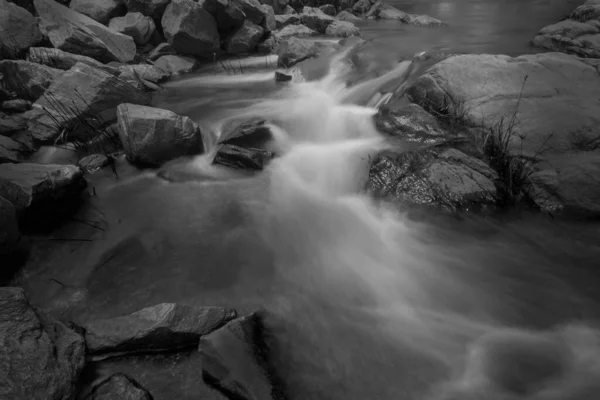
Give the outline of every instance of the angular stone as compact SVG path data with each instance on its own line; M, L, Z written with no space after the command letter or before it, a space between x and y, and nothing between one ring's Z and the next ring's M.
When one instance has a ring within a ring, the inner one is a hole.
M318 33L325 34L328 26L336 20L333 17L324 13L318 8L304 7L302 13L300 16L302 23L308 27L318 32Z
M173 112L156 108L129 104L120 104L118 110L119 135L127 156L131 162L146 165L159 165L165 162L183 156L197 154L203 152L203 141L200 129L190 118L178 115Z
M0 112L0 135L5 136L10 136L15 133L19 132L19 131L27 129L27 124L26 120L21 117L17 115L7 115Z
M337 14L335 18L340 21L348 21L350 22L359 21L362 19L349 12L344 10Z
M375 123L378 130L383 133L403 140L416 142L429 145L440 144L444 142L447 138L437 119L426 111L421 106L414 104L410 104L398 109L390 109L386 107L381 108L375 117Z
M118 75L119 71L113 67L102 63L90 57L70 53L58 49L50 48L33 47L28 50L27 61L45 65L56 69L65 70L71 69L76 63L81 62L89 65L95 68L103 70L113 75Z
M140 13L135 12L133 13L128 13L124 16L114 18L110 20L109 27L115 31L133 38L134 42L138 45L142 46L148 43L156 31L156 27L153 19Z
M390 5L379 1L377 1L370 9L366 15L367 18L373 18L389 20L398 20L404 23L422 26L439 26L443 25L442 21L426 15L419 15L411 14L401 11Z
M75 384L84 366L85 356L84 339L61 323L53 320L30 306L22 288L1 287L0 294L0 397L4 399L33 399L42 398L50 400L61 400L74 398L76 393Z
M199 0L198 4L210 14L213 16L217 24L217 30L222 37L225 37L240 28L246 19L246 16L242 10L236 4L229 0Z
M126 71L131 72L138 76L141 79L149 81L155 83L159 83L169 78L170 74L166 72L162 69L154 65L144 64L139 64L137 65L128 65L120 67L119 70L122 72Z
M217 329L235 317L234 311L219 307L194 307L171 303L164 303L145 308L134 313L125 316L95 321L85 325L86 335L86 341L88 352L95 355L152 351L162 351L172 349L178 349L190 346L197 346L201 336L205 335Z
M117 61L126 63L133 60L136 53L136 47L132 38L114 31L92 19L80 13L74 11L52 0L33 0L41 20L40 24L42 31L46 32L50 41L55 48L72 53L88 56L103 62Z
M275 16L276 22L276 28L279 29L283 28L288 25L300 24L300 17L296 14L290 14L288 15L277 15Z
M175 55L176 53L175 49L168 43L161 43L149 53L149 56L148 56L151 61L155 61L159 59L161 57L167 55Z
M0 256L5 256L10 254L14 251L16 243L19 241L20 235L16 211L11 202L0 196L0 225L3 229L0 229ZM1 270L0 274L2 274Z
M336 20L329 25L326 29L325 34L329 36L343 37L356 36L360 35L360 31L353 23L345 21L340 21Z
M319 7L318 7L322 12L330 16L335 16L336 14L336 9L334 5L332 4L325 4Z
M41 96L54 80L63 74L63 71L59 70L35 63L19 60L4 60L0 62L0 72L4 77L3 81L6 88L17 93L19 97L35 101Z
M112 18L119 17L126 14L126 9L122 0L71 0L69 7L75 11L85 15L102 24L107 25Z
M213 161L213 164L221 165L232 168L246 170L254 170L258 171L263 170L266 165L273 159L274 155L270 151L253 148L246 148L230 144L226 144L221 146L217 152Z
M290 25L286 26L279 30L272 32L272 36L278 41L292 37L304 37L317 36L318 32L315 31L304 25L297 24L299 25Z
M83 158L78 162L78 166L86 173L91 174L95 172L108 165L110 161L106 155L100 154L93 154Z
M104 380L92 389L91 394L84 399L89 400L114 400L118 399L127 400L153 400L152 395L146 390L135 380L122 373L117 373Z
M263 22L262 27L264 28L265 32L270 32L276 29L277 27L276 21L275 18L275 13L272 6L264 4L263 3L262 8L265 16Z
M9 138L4 136L0 136L0 163L15 163L22 162L24 159L25 147L20 143L16 142Z
M53 141L65 129L75 129L75 126L79 126L79 130L73 131L73 135L79 135L88 140L94 137L93 126L81 126L81 120L95 118L98 122L107 123L116 120L116 105L125 102L140 104L149 104L151 99L149 95L135 88L125 81L106 72L92 67L83 63L78 63L72 68L66 72L47 89L46 95L37 102L32 110L25 114L29 118L28 127L34 139L42 142ZM65 112L64 105L68 105L69 109Z
M16 55L42 41L43 37L38 27L37 21L29 11L5 0L0 0L0 55L3 51L9 54Z
M306 59L314 57L318 54L318 47L313 41L294 37L290 37L279 44L277 52L278 56L278 66L288 68Z
M293 8L288 5L287 4L281 12L282 15L285 15L296 14L296 12Z
M257 0L231 0L231 3L235 5L245 14L247 19L254 23L258 25L262 25L265 17L265 11L262 7L261 3Z
M5 101L1 104L0 108L8 112L15 113L21 113L30 110L32 106L32 102L27 100L20 99Z
M139 12L154 19L154 21L160 21L166 8L172 0L124 0L127 8L128 12Z
M155 66L166 72L170 75L178 75L189 72L193 71L197 66L198 62L195 58L175 55L166 55L162 56L154 62Z
M247 20L230 39L227 45L226 49L229 54L240 54L253 52L258 44L264 33L263 28Z
M173 0L167 7L164 13L161 21L164 33L167 40L177 52L188 55L209 56L218 51L220 47L220 37L217 29L217 25L213 17L199 5L192 0Z
M293 76L291 75L290 75L276 71L275 74L275 81L278 82L288 82L293 80Z

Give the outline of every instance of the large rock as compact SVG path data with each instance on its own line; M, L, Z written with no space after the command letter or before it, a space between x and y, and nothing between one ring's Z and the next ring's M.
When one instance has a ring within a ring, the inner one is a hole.
M156 166L175 158L187 155L200 154L203 150L203 141L200 129L190 118L178 115L173 112L152 107L138 106L131 104L121 104L118 108L119 135L128 158L132 162L144 165Z
M600 101L597 94L600 90L600 76L595 67L571 56L560 53L544 53L513 58L499 55L467 55L451 57L435 65L417 80L407 91L414 101L439 114L446 114L453 118L457 118L474 127L482 128L485 134L493 134L494 143L506 142L506 146L494 146L497 154L515 158L530 159L535 164L532 168L547 181L540 186L547 187L559 205L552 208L579 208L579 212L597 215L597 209L589 207L600 191L600 186L592 173L598 165L595 160L600 122ZM576 192L561 178L551 179L562 171L569 171L572 177L578 169L581 173L577 180L579 185L586 188L586 192ZM589 160L584 167L579 165L581 159ZM578 207L567 207L568 204L578 204Z
M139 12L154 19L155 21L159 22L161 19L166 8L172 0L124 0L127 8L128 12Z
M159 83L167 79L170 75L169 73L158 67L154 65L144 64L139 64L137 65L128 65L122 66L118 69L122 72L130 72L136 75L141 79L149 81L155 83Z
M286 26L279 30L272 32L272 36L274 37L275 41L280 41L292 37L304 37L317 36L318 32L304 25L299 24L297 25L290 25Z
M306 59L314 57L318 54L318 47L313 41L305 39L301 39L294 37L290 37L289 39L285 40L279 44L277 52L278 56L278 65L285 68L288 68Z
M8 255L14 251L16 243L19 241L20 236L16 211L12 203L0 196L0 225L3 229L0 229L0 257ZM1 276L3 271L0 271Z
M105 71L116 76L119 72L118 69L100 62L90 57L70 53L57 49L51 48L33 47L29 49L27 56L27 61L45 65L56 69L65 70L71 69L76 63L80 62Z
M59 322L51 319L30 306L22 288L2 287L0 291L0 399L36 399L63 400L75 398L75 384L84 366L85 350L84 341L82 337Z
M170 75L178 75L189 72L193 71L197 66L198 62L195 58L175 55L164 55L159 58L154 62L154 66L155 66L166 72Z
M300 13L300 17L303 24L321 34L325 34L328 26L336 20L331 16L326 14L318 8L304 7L301 15Z
M244 23L229 40L226 49L229 54L240 54L253 52L258 44L264 33L263 28L247 20Z
M325 34L329 36L343 37L356 36L360 35L360 31L352 22L342 21L335 20L334 22L329 25L326 29Z
M560 51L585 57L600 58L600 3L596 0L590 0L579 7L565 20L542 28L532 41L532 45L555 51Z
M148 43L155 32L156 28L154 21L150 18L138 12L131 12L123 16L114 18L110 20L109 27L115 31L133 38L134 42L138 45L144 45Z
M255 148L249 148L238 146L231 144L226 144L221 146L214 157L213 164L222 165L231 168L244 170L257 171L263 170L266 165L273 159L274 155L271 151Z
M42 31L46 32L53 46L61 50L91 57L103 62L117 61L126 62L132 61L136 53L136 47L132 38L114 31L92 19L80 13L74 11L52 0L33 0L41 20L40 24Z
M17 55L30 47L34 46L42 40L42 35L38 27L37 22L30 12L25 9L18 6L5 0L0 0L0 55L3 51L9 54Z
M283 28L288 25L300 24L300 17L296 14L290 14L288 15L277 15L275 16L276 24L276 28L279 29Z
M200 337L209 333L219 328L235 317L234 311L219 307L194 307L171 303L165 303L145 308L129 315L108 319L94 321L84 326L86 333L86 341L88 352L95 355L104 354L156 351L175 349L198 345Z
M71 130L73 135L91 139L94 135L93 128L98 124L108 123L116 119L116 106L124 102L143 104L149 104L151 99L149 95L135 88L125 81L106 72L92 67L83 63L78 63L72 68L66 72L47 89L46 94L35 104L33 109L25 114L29 119L28 127L34 139L43 142L55 140L64 129ZM89 120L89 126L81 124L82 120ZM65 110L64 105L68 105L69 109Z
M199 0L198 4L203 7L206 11L212 15L217 23L217 28L219 33L223 38L240 28L246 19L246 16L239 6L232 1L228 0Z
M487 205L494 205L497 199L496 188L494 182L497 177L496 173L485 163L463 153L458 150L450 148L442 151L436 149L411 151L399 153L389 151L381 154L374 160L369 173L369 180L366 189L375 197L394 200L404 204L440 207L451 211L477 209Z
M261 336L263 328L259 317L255 313L228 323L223 327L208 335L202 337L198 348L202 358L202 371L208 382L232 398L247 399L274 399L283 398L280 385L268 364L267 353L263 343L264 338Z
M344 10L337 14L335 18L338 20L343 21L348 21L350 22L359 21L362 19L349 12Z
M410 14L399 10L388 4L379 1L373 5L366 15L367 17L371 17L379 19L398 20L404 23L422 26L439 26L443 25L442 21L426 15L420 15Z
M173 0L167 7L162 18L162 25L166 39L177 52L189 55L208 56L219 50L220 46L220 38L215 20L210 14L199 5L192 0Z
M91 394L84 399L87 400L114 400L118 399L129 400L153 400L153 396L135 380L122 373L117 373L102 381L92 389Z
M268 5L272 7L276 15L279 15L283 13L284 9L288 6L289 2L289 0L261 0L260 2L264 5Z
M159 59L160 57L168 55L174 55L177 53L175 49L168 43L161 43L149 53L148 57L151 61L155 61Z
M106 25L113 18L125 15L127 11L122 0L71 0L70 5L69 5L71 9L87 16L95 20L96 21Z
M232 4L236 5L246 16L247 19L254 23L258 25L262 25L265 17L265 10L261 4L258 0L230 0Z
M40 64L19 60L4 60L0 62L0 72L3 76L3 81L6 88L17 93L18 97L29 99L35 101L40 97L56 78L62 75L63 71L45 66Z
M272 6L264 4L263 3L262 7L264 14L264 19L262 25L263 29L264 27L265 32L269 32L273 31L277 29L277 25L275 17L275 13Z
M14 163L23 162L24 158L25 149L23 145L9 138L4 136L0 136L0 163Z

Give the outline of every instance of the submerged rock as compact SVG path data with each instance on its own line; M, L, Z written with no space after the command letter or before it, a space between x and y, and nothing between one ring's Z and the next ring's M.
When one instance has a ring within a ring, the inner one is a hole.
M163 15L161 22L166 39L173 47L177 52L188 55L205 56L211 56L220 49L220 38L217 28L216 22L212 16L198 4L192 0L173 0L167 7Z
M0 396L4 399L31 399L42 398L50 400L61 400L73 398L76 393L75 384L84 366L85 350L84 340L79 334L31 307L22 288L2 287L0 292L0 344Z
M5 87L9 90L16 92L19 97L35 101L40 97L56 78L62 75L63 71L35 63L19 60L4 60L0 62L0 74L3 75L3 80Z
M122 0L71 0L69 6L71 9L87 16L102 24L107 25L112 18L119 17L126 14L126 9Z
M235 317L234 311L219 307L194 307L171 303L165 303L146 308L125 316L94 321L84 326L86 333L86 341L88 352L95 355L151 351L161 351L198 345L200 337L217 329Z
M100 62L90 57L70 53L57 49L51 48L33 47L28 50L27 61L49 66L50 67L62 70L68 70L80 62L105 71L116 76L118 73L118 69Z
M266 165L274 156L270 151L254 148L246 148L230 144L226 144L221 146L217 152L212 163L232 168L246 170L263 170Z
M118 399L127 400L153 400L153 396L135 380L122 373L117 373L104 380L92 389L91 394L84 399L87 400L114 400Z
M155 33L156 27L153 19L138 12L131 12L123 16L114 18L110 20L109 27L119 33L132 37L134 41L137 45L143 45L147 44Z
M227 44L226 49L229 54L239 54L252 52L258 44L264 33L263 28L249 21L245 21L243 25L237 30L229 40Z
M50 41L55 48L72 53L88 56L103 62L117 61L122 62L132 61L136 53L136 47L132 38L116 32L87 16L72 10L52 0L33 0L40 17L40 28L46 32Z
M0 196L0 225L3 229L0 229L0 257L12 254L20 237L20 235L16 211L12 203ZM0 271L0 276L2 276L4 271Z
M314 41L294 37L290 37L289 39L283 41L279 44L277 52L278 56L278 66L289 68L302 61L317 56L319 49Z
M258 118L256 119L252 119L241 124L236 125L231 129L227 126L224 127L223 132L225 132L219 139L218 144L230 144L238 146L250 148L267 149L268 143L273 140L273 135L265 120Z
M0 53L5 52L9 55L17 55L30 47L34 46L42 41L42 35L39 29L37 22L31 13L25 9L11 2L4 0L0 0Z
M183 156L203 153L203 141L200 129L190 118L178 115L173 112L156 108L131 104L121 104L117 108L119 129L119 135L129 161L145 165L157 166L167 161Z
M281 390L268 367L261 336L262 330L262 324L256 313L234 320L210 334L202 337L198 348L202 358L202 371L207 382L232 398L247 399L278 399L283 398Z
M154 63L155 66L168 73L169 75L174 76L193 71L197 66L198 62L195 58L175 55L164 55L157 59Z

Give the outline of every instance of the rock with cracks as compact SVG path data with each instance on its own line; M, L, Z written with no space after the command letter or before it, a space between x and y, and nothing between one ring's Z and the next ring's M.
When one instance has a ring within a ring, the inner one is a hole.
M0 291L0 399L34 399L61 400L75 398L75 384L84 366L85 350L84 340L79 334L31 307L22 288L2 287Z
M118 75L119 72L117 68L102 63L90 57L80 55L66 52L58 49L37 47L33 47L29 49L27 56L27 61L45 65L56 69L65 70L69 70L79 62L90 65L95 68L103 70L113 75Z
M17 163L23 161L26 150L24 145L9 138L4 136L0 136L0 163Z
M42 41L42 35L35 19L31 13L25 9L5 0L0 0L0 54L4 52L15 56Z
M5 86L8 90L14 91L19 97L28 99L34 101L40 97L56 78L62 75L63 71L35 63L19 60L4 60L0 62L0 74L4 77L3 81Z
M72 53L88 56L103 62L117 61L126 63L133 60L136 53L136 47L132 38L114 31L87 16L72 10L52 0L33 0L40 17L40 28L47 34L50 41L55 48Z
M203 153L203 141L200 129L191 119L185 116L180 116L170 111L151 107L128 104L120 104L117 109L118 117L119 136L129 161L143 165L158 166L167 161L183 156Z
M122 0L71 0L69 7L73 10L85 15L106 26L112 18L119 17L126 14L126 9Z
M212 57L213 53L217 52L220 47L220 38L215 19L205 10L193 0L173 0L167 7L163 15L161 22L166 39L178 53L189 55Z
M208 334L222 326L236 316L234 311L219 307L195 307L171 303L165 303L145 308L129 315L108 319L98 320L85 325L87 350L90 354L99 355L169 350L197 346L201 336Z
M143 45L147 44L155 33L156 27L153 19L140 13L135 12L133 13L128 13L124 16L114 18L110 20L109 27L115 31L133 38L134 42L138 45Z
M135 380L122 373L118 373L113 375L112 375L95 386L89 396L86 397L85 400L114 400L118 399L127 400L153 400L153 396Z

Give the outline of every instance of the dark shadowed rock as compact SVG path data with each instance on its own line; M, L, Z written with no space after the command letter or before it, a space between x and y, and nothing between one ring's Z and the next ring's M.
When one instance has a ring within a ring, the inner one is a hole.
M122 72L126 71L131 72L138 76L140 78L151 82L158 83L162 82L168 78L171 75L162 69L154 65L144 64L139 64L137 65L130 65L122 66L118 69Z
M318 47L313 41L294 37L290 37L289 39L285 40L279 44L277 52L278 56L278 65L283 67L288 68L306 59L314 57L318 54Z
M280 41L292 37L304 37L317 36L318 32L304 25L300 24L295 24L293 25L288 25L279 30L272 32L272 35L276 41Z
M34 109L24 114L28 119L28 128L35 139L42 142L54 140L65 127L73 127L80 122L81 118L95 118L106 123L116 120L116 106L124 102L140 104L149 104L150 96L132 86L125 81L106 72L92 67L83 63L77 63L74 67L55 80L47 90L46 95L36 102ZM96 135L91 128L78 125L80 129L72 133L89 139ZM60 104L69 104L69 109L68 113L61 108Z
M496 188L494 182L498 175L485 163L477 159L452 148L443 150L430 148L400 153L389 151L384 152L375 158L371 167L367 187L368 192L378 198L389 199L405 204L439 207L451 211L478 209L482 207L494 205L497 199Z
M4 136L0 136L0 163L16 163L24 161L24 154L26 150L22 144L14 141L9 138Z
M73 10L85 15L105 25L113 18L125 15L127 11L122 0L71 0L69 7Z
M296 14L290 14L288 15L277 15L275 16L276 24L276 28L279 29L283 28L288 25L300 24L300 17Z
M276 51L276 50L278 46L278 42L275 38L274 36L270 35L257 45L257 47L256 51L261 54L270 54Z
M16 113L21 113L30 110L32 106L32 102L27 100L21 99L11 100L5 101L1 104L0 108L7 112Z
M17 243L20 237L20 234L18 226L18 221L16 211L11 202L0 196L0 225L2 228L0 231L0 257L8 255L14 252ZM3 271L0 271L0 275L3 275Z
M215 19L204 9L192 0L173 0L167 7L163 15L161 22L166 39L178 53L201 56L211 56L220 49L220 38Z
M262 7L262 4L257 0L230 0L232 4L236 5L246 16L247 19L254 23L258 25L262 25L265 17L265 11Z
M266 165L274 156L272 152L265 150L254 148L247 148L229 144L221 146L217 152L213 161L213 164L223 165L232 168L246 170L262 170Z
M360 31L352 22L336 20L330 24L326 29L325 34L329 36L343 37L356 36L360 35Z
M129 104L120 104L118 110L119 135L128 158L131 162L148 165L159 165L165 162L181 156L197 154L203 152L203 141L200 129L190 118L178 115L173 112L156 108Z
M84 339L61 323L32 308L29 304L24 291L20 288L2 287L0 291L0 395L1 399L35 399L62 400L75 398L75 384L84 366L85 350Z
M147 44L155 33L156 27L154 22L151 17L148 17L138 12L131 12L121 17L116 17L110 20L109 27L115 31L133 38L134 42L138 45L143 45Z
M41 20L40 24L41 30L47 33L49 40L55 48L72 53L88 56L103 62L115 61L126 62L132 61L136 53L136 47L132 38L114 31L83 14L74 11L51 0L33 0Z
M93 154L85 157L78 161L78 166L86 173L91 174L95 172L108 165L110 161L106 155L100 154Z
M17 93L19 97L35 101L40 97L56 78L62 75L63 71L45 66L40 64L19 60L5 60L0 62L0 72L4 77L3 81L6 88Z
M226 49L229 54L239 54L252 52L258 44L264 33L263 28L247 20L229 40Z
M175 55L166 55L162 56L154 62L155 66L166 72L170 75L178 75L192 71L198 66L198 62L195 58Z
M217 24L217 30L222 37L226 37L241 27L246 19L246 16L242 10L236 4L229 0L199 0L198 4L214 17Z
M343 21L347 21L352 22L359 21L362 19L349 12L344 10L337 14L335 18L338 20Z
M199 351L202 357L202 370L205 381L218 389L231 398L242 399L284 399L283 394L267 365L265 350L262 341L262 324L256 313L234 320L212 333L200 338Z
M304 7L302 13L300 16L302 23L308 27L318 32L318 33L325 34L328 26L336 20L331 16L326 14L317 8L308 7Z
M372 4L370 0L358 0L351 6L354 13L361 15L364 15L369 12L369 11L372 7Z
M33 47L28 50L27 61L45 65L57 69L64 70L68 70L73 67L76 63L80 62L105 71L116 76L118 73L118 69L100 62L90 57L69 53L58 49L50 48Z
M217 329L235 317L234 311L219 307L194 307L171 303L165 303L145 308L129 315L108 319L94 321L84 326L86 333L86 341L88 352L95 355L152 351L161 351L182 348L190 346L197 346L200 337Z
M278 82L288 82L293 80L293 76L277 71L275 73L275 81Z
M273 7L269 5L263 4L261 7L264 13L264 19L262 25L263 29L264 27L265 32L269 32L273 31L278 28L276 22L275 17L275 13Z
M27 128L27 123L25 119L17 115L7 115L0 112L0 135L5 136L10 136L15 133Z
M319 7L318 7L322 12L330 16L335 16L336 14L336 9L334 5L332 4L325 4Z
M291 6L287 5L286 5L281 12L281 15L285 15L296 14L296 12Z
M138 382L124 374L120 373L117 373L104 380L94 387L90 395L85 398L85 400L115 400L119 399L126 400L154 400L150 393L141 386Z
M243 147L266 149L269 142L273 141L273 135L266 121L259 118L255 118L240 124L230 125L232 126L225 125L223 128L223 134L219 139L218 144L230 144Z
M139 12L154 19L154 21L160 21L166 8L171 1L172 0L124 0L127 8L128 12Z
M0 55L3 51L9 54L16 55L33 46L42 41L42 35L38 27L37 21L29 11L5 0L0 0Z
M176 54L176 50L168 43L161 43L149 53L148 57L151 61L155 61L159 59L160 57L168 55L174 55Z

